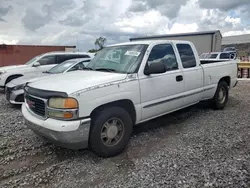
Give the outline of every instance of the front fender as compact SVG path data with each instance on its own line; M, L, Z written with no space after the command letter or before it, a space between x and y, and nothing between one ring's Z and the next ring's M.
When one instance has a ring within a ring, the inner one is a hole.
M106 87L96 89L81 93L74 96L71 96L77 99L79 104L79 117L86 117L90 116L91 112L98 107L105 104L118 101L121 100L127 99L131 101L135 106L136 110L139 114L137 114L139 118L140 116L140 110L137 110L138 103L140 105L140 95L138 79L134 81L121 84L117 84Z

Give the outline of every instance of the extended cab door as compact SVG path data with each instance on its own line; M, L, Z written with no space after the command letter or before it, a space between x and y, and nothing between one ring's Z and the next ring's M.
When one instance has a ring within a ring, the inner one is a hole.
M152 47L152 49L149 54L146 64L141 66L139 73L139 80L141 92L141 101L142 117L142 121L161 115L179 108L182 106L183 100L181 96L184 91L183 73L177 61L176 54L172 45L173 44L166 43L162 44L158 44ZM163 62L167 68L167 72L160 74L152 74L148 76L144 74L144 71L147 66L152 63L156 63L158 62Z
M183 70L183 78L185 91L183 97L184 98L183 105L184 106L190 105L196 103L200 101L202 97L203 87L203 70L200 64L199 58L197 53L194 46L192 44L186 43L177 43L176 46L179 53L180 58Z

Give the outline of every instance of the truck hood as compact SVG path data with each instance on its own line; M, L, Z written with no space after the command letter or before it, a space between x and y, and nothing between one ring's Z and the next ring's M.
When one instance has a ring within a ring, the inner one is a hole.
M40 79L37 81L28 84L30 87L43 90L65 92L68 94L70 94L80 90L99 85L126 79L127 75L127 74L114 73L97 71L73 71L75 72L64 73L66 74L53 75Z
M31 66L28 65L10 65L12 66L8 66L0 67L0 71L5 71L14 70L22 68L27 68Z

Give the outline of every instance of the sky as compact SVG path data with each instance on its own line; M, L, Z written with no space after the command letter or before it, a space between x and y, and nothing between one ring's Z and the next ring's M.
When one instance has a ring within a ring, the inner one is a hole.
M250 33L250 0L152 0L54 0L0 0L0 43L11 44L53 45L77 45L78 50L87 51L95 47L94 43L96 38L101 36L107 38L107 44L111 44L128 41L130 37L160 34L167 34L199 31L220 30L224 36L226 36Z

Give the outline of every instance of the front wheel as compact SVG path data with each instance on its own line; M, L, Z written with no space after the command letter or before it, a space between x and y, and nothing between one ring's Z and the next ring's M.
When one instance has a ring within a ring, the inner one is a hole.
M211 102L212 102L212 104L213 108L218 109L223 109L225 107L228 100L229 87L227 83L224 81L222 81L218 83L217 89L214 97Z
M111 157L116 155L120 153L125 148L129 141L130 137L132 133L132 129L133 125L132 120L128 112L124 109L120 107L108 107L98 112L93 119L90 134L89 146L92 151L99 156L104 157Z

